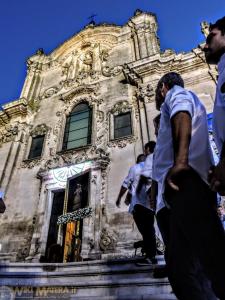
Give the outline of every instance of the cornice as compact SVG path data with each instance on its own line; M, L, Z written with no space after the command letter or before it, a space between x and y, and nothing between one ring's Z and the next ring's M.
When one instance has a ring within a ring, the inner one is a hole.
M2 106L3 110L3 114L7 115L8 118L12 118L16 116L25 116L27 113L28 107L28 103L26 99L25 98L22 98L15 100L11 102L7 103L6 104Z
M0 111L0 126L3 126L9 122L9 117L4 111Z
M203 69L208 67L205 61L204 55L200 49L197 48L187 53L179 53L177 54L171 50L166 50L165 52L156 54L140 60L134 61L136 62L131 62L125 65L125 77L129 76L135 79L135 81L141 81L139 79L149 75L162 74L166 72L175 71L182 73L196 70L201 68Z

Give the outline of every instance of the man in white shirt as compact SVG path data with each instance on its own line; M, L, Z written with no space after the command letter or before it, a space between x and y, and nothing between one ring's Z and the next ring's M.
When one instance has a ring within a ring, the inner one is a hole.
M209 30L209 34L206 39L206 43L203 50L204 50L207 63L212 64L218 64L218 70L219 74L213 113L213 133L216 145L220 154L220 160L217 166L210 170L209 179L211 188L216 191L221 195L225 195L225 17L221 18L215 24L211 24Z
M4 201L4 193L0 188L0 213L4 213L6 208Z
M150 193L152 177L152 172L153 154L156 142L151 141L145 144L145 152L146 158L144 164L144 166L141 171L139 180L134 198L135 204L133 212L133 216L136 224L139 230L143 237L144 249L146 253L146 258L136 264L140 265L147 265L151 263L157 264L157 261L155 257L156 253L156 239L154 223L154 218L155 214L154 210L150 206Z
M149 197L148 190L151 186L145 182L143 184L140 188L139 192L137 194L137 189L139 185L139 180L141 175L144 168L151 168L149 161L146 166L144 162L145 158L143 154L138 156L136 164L130 168L128 175L124 181L121 187L116 203L117 206L119 206L121 201L122 196L123 196L128 188L132 196L131 201L129 208L129 212L133 215L133 217L138 229L141 234L143 239L144 251L146 253L146 257L141 261L137 263L140 265L148 265L152 263L157 263L157 260L155 259L156 251L156 242L154 224L154 211L150 209ZM150 142L145 145L145 153L148 154L154 152L154 147L152 150L152 143ZM155 141L154 144L155 147Z
M161 108L160 126L154 156L154 178L159 184L159 192L163 197L166 204L170 209L170 232L168 252L168 269L170 282L177 297L181 300L203 300L207 299L200 280L196 276L200 261L211 282L216 295L221 299L225 299L224 271L225 267L225 240L223 228L216 212L216 194L209 187L207 183L208 170L213 163L213 159L208 136L206 112L204 107L195 94L184 89L184 82L178 73L168 73L161 78L157 87L157 106Z
M121 200L124 194L128 191L131 195L132 198L135 195L136 191L137 184L138 184L142 168L144 167L145 155L143 154L139 154L136 161L136 164L132 166L129 170L128 174L124 180L121 187L119 194L116 201L116 206L119 207L120 207ZM134 204L130 203L129 212L132 213L133 209L133 205Z

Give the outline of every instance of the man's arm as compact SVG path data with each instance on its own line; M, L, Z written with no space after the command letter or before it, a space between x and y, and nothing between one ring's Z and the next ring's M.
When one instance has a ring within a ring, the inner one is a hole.
M174 153L174 165L169 171L167 175L167 181L171 188L175 190L180 190L176 182L177 177L182 173L186 171L190 168L188 165L188 161L189 147L191 139L191 134L192 126L191 117L189 113L185 111L180 111L173 116L171 120L172 133Z
M6 208L3 198L4 198L4 194L1 190L0 193L0 213L4 213L6 209Z
M118 196L116 202L116 206L119 207L120 207L120 205L121 199L127 190L128 189L123 186L122 185Z
M220 161L216 167L212 167L209 172L209 180L210 186L213 191L217 192L222 196L224 196L225 194L225 143L224 141L221 153Z

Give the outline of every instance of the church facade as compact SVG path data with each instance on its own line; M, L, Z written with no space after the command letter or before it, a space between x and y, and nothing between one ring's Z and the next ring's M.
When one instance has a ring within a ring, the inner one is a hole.
M5 192L6 211L0 218L0 230L1 236L0 259L12 261L46 261L69 262L90 259L98 259L133 255L133 242L137 241L140 237L125 204L119 209L115 204L121 184L129 169L135 162L137 155L143 152L143 145L150 140L155 139L152 119L159 113L155 110L154 93L157 82L162 75L170 71L177 71L183 76L186 87L192 89L199 97L205 105L208 113L212 112L217 75L216 68L206 65L203 53L199 47L188 53L176 53L171 50L161 51L157 31L156 15L137 10L124 26L105 24L96 25L91 23L48 55L41 49L27 60L27 76L19 99L5 104L0 112L0 186Z

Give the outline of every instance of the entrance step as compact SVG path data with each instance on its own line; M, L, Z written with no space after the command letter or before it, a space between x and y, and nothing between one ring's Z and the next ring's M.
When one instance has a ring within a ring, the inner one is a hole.
M6 289L13 294L13 299L53 299L100 300L171 300L177 299L171 292L171 288L167 279L168 278L158 279L153 278L153 270L154 266L140 266L136 265L138 259L114 259L110 260L104 260L88 261L73 263L47 263L2 263L0 266L0 289Z

